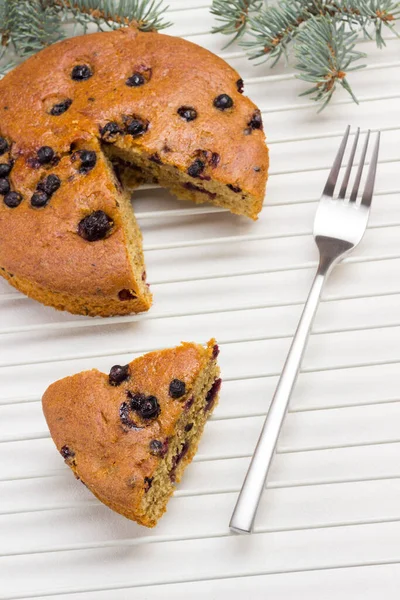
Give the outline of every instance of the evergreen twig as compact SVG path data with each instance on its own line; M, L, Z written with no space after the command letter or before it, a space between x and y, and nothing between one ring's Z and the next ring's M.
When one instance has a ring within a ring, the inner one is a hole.
M55 7L48 3L42 2L40 8L29 0L8 0L7 18L9 22L10 39L15 51L19 56L24 57L39 51L45 46L60 40L63 36L63 34Z
M286 55L288 45L299 32L299 25L309 18L306 5L307 3L300 0L294 0L291 2L283 2L278 6L273 6L263 11L249 20L250 39L242 42L242 45L249 50L248 54L250 59L263 58L262 62L266 60L271 60L273 67L278 61L283 54Z
M260 10L263 4L263 0L214 0L210 12L216 16L216 20L223 24L213 27L212 33L221 33L225 35L234 35L228 43L225 48L235 41L242 37L246 30L247 24L252 13Z
M171 25L171 23L163 21L163 14L168 7L162 7L163 0L54 0L54 4L58 6L59 11L63 12L65 16L72 17L86 27L88 23L95 24L100 31L108 28L114 29L134 23L140 30L145 31L158 30L163 29Z
M269 61L273 67L283 55L287 58L288 48L294 42L294 53L298 61L296 68L300 73L299 78L312 83L313 87L305 92L324 107L329 103L338 83L356 100L346 77L346 73L366 66L353 64L365 55L354 50L360 32L370 39L374 39L379 48L385 45L383 37L383 28L389 28L397 35L395 24L400 17L400 2L392 0L278 0L274 6L267 6L255 13L247 15L245 27L250 35L239 43L246 48L250 59L261 59L260 62ZM213 0L213 9L218 8L219 19L224 19L223 34L234 34L236 21L231 8L223 10L223 4L239 4L238 0L232 0L226 3L222 0ZM223 27L213 29L214 33ZM237 33L233 39L238 39Z
M37 52L46 46L66 37L65 23L72 20L75 25L74 33L86 33L89 25L94 25L98 31L110 30L133 24L143 31L147 31L163 29L169 26L169 22L164 21L164 14L167 8L163 6L163 0L0 0L0 78L22 59Z
M345 24L336 22L326 16L312 17L305 25L298 34L295 47L295 54L298 61L295 67L300 73L297 77L314 85L300 95L311 95L312 99L321 103L320 112L331 99L338 83L351 95L356 104L358 102L348 83L346 76L348 72L363 68L366 65L354 65L353 63L366 56L365 54L354 50L358 37L357 32L349 33L346 29Z
M376 41L378 47L382 48L385 44L382 34L383 27L388 27L397 35L399 35L396 31L394 27L396 19L400 19L400 2L395 2L391 0L344 0L332 4L335 5L329 9L330 14L336 18L340 17L351 26L358 25L367 37ZM370 30L372 26L375 35L371 35Z

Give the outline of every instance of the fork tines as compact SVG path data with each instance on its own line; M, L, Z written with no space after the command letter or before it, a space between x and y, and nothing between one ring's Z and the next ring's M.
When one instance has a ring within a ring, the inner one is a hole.
M323 195L333 198L335 188L338 178L345 152L350 131L350 126L347 126L344 136L324 188ZM369 207L371 203L372 199L378 159L380 138L380 132L378 131L370 162L366 181L360 204ZM362 150L355 179L351 193L349 198L349 202L356 203L366 157L371 132L368 129ZM360 135L360 128L358 128L355 134L354 140L343 181L338 195L338 199L345 199L348 185Z

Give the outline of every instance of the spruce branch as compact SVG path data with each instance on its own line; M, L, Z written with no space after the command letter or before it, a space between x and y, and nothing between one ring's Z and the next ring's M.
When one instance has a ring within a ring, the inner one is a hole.
M14 66L18 57L23 58L37 52L47 45L55 42L62 38L63 34L57 14L53 6L45 1L35 2L31 0L0 0L0 30L1 40L0 63L0 77Z
M110 30L129 25L134 25L143 31L152 31L166 28L171 24L164 20L164 14L168 7L163 7L163 0L0 0L0 78L22 59L67 36L65 24L71 21L75 24L74 33L86 33L89 25L94 25L98 31Z
M289 47L293 43L298 62L296 67L300 72L299 78L314 84L306 93L325 107L339 83L356 100L346 77L346 73L364 66L354 64L363 54L354 50L359 34L375 40L378 47L382 48L385 44L383 37L384 27L389 28L397 35L395 28L396 20L400 19L400 2L391 0L279 0L272 6L267 6L255 13L247 15L246 22L248 37L240 42L247 52L250 59L262 59L258 62L270 62L272 68L283 55L287 60ZM221 31L226 34L234 34L237 18L230 7L230 3L223 0L214 0L213 7L218 3L218 16L225 24L218 28L213 28L213 32ZM240 37L236 34L233 39Z
M250 39L242 42L242 46L249 49L248 55L250 59L263 58L262 62L272 60L272 67L277 63L281 56L287 54L288 44L292 41L299 31L299 25L309 18L306 3L299 0L295 0L292 2L281 2L279 6L273 6L264 10L259 14L249 20L249 27Z
M307 21L297 37L295 45L295 55L298 61L295 67L300 73L297 77L314 85L300 95L311 95L312 99L321 103L320 112L330 100L338 83L351 95L356 104L358 102L346 78L346 73L366 67L363 65L353 65L357 61L367 55L354 50L358 37L357 31L349 34L344 23L339 23L328 17L313 17Z
M143 31L159 30L170 26L171 23L163 21L163 15L168 7L162 7L163 0L54 0L54 3L66 18L70 18L71 16L86 28L88 23L94 24L100 32L106 29L116 29L123 26L134 25Z
M225 48L235 41L241 38L246 30L247 25L251 15L261 9L263 2L262 0L213 0L210 12L216 16L216 20L223 24L213 27L212 33L221 33L225 35L234 35L228 43Z
M6 0L0 0L0 45L3 49L7 44L8 32L7 11Z
M385 44L382 33L384 27L388 27L397 35L399 35L396 31L394 27L396 19L400 19L400 3L389 0L343 0L340 2L335 2L333 7L329 8L329 14L337 18L339 17L351 26L356 26L360 27L366 36L371 39L375 39L378 47L382 48ZM369 32L372 27L374 31L374 36Z
M12 63L9 59L6 63L7 58L8 48L10 42L10 34L9 27L7 6L6 4L7 0L0 0L0 78L12 67Z
M44 47L61 39L63 35L58 17L55 8L48 3L41 2L39 8L36 3L29 0L9 0L8 15L10 34L10 39L15 51L19 56L24 57L39 51Z

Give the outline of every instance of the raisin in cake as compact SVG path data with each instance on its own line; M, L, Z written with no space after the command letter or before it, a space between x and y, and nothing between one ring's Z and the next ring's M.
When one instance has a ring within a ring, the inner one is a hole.
M66 462L97 498L114 510L143 525L153 527L165 511L168 500L174 490L175 483L179 482L186 466L193 458L206 421L216 404L221 381L217 364L218 347L212 339L206 347L191 343L184 343L179 347L149 353L124 366L114 366L108 375L93 369L56 382L49 387L43 397L43 409L53 440Z
M141 236L132 211L127 187L146 181L157 181L179 197L197 202L210 201L235 213L255 218L262 207L267 176L268 160L260 112L250 100L242 95L243 83L236 71L212 53L185 40L155 33L144 33L130 27L115 31L68 39L43 50L9 73L0 83L0 273L19 290L41 302L73 313L104 316L144 311L151 306L151 296L145 278Z

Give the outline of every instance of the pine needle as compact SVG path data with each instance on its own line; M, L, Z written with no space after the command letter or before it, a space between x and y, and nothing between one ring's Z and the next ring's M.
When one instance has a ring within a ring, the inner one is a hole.
M213 0L211 9L211 13L215 15L218 22L221 22L221 25L213 27L212 33L220 33L234 36L224 48L228 47L231 44L242 37L245 32L249 20L252 13L255 13L260 10L263 4L263 0Z
M249 49L249 58L252 59L263 57L261 62L268 61L272 61L272 67L278 62L282 55L287 55L288 45L300 31L299 27L309 16L305 3L300 0L295 0L292 2L281 2L279 6L273 6L264 10L258 15L250 19L249 27L250 39L242 42L242 46Z
M163 0L0 0L0 77L23 59L39 51L43 48L65 37L66 33L65 23L72 20L75 25L74 34L86 33L89 25L94 25L98 31L112 30L129 25L134 25L143 31L159 30L168 27L171 23L164 21L164 14L168 7L163 7Z
M321 103L320 111L328 104L338 84L342 86L351 96L356 103L358 102L346 78L348 72L365 67L365 65L354 65L355 62L366 56L365 54L354 50L358 37L357 31L349 34L344 23L338 23L329 17L322 16L309 19L298 35L295 44L295 55L298 61L295 67L300 73L297 77L314 85L300 95L310 95L313 100Z
M168 8L162 6L163 0L54 0L54 4L56 4L65 15L72 16L81 24L85 27L89 23L95 24L100 32L106 28L113 29L132 24L135 24L140 30L145 31L159 30L171 26L170 22L164 22L162 16Z
M283 56L288 60L289 49L293 45L297 63L295 67L299 72L298 77L314 85L303 93L309 95L324 108L329 102L338 85L342 87L357 101L346 76L349 72L364 67L354 63L365 56L354 49L360 33L369 38L375 40L379 49L384 46L383 30L388 27L394 34L399 35L395 28L396 21L400 18L400 2L391 0L278 0L272 5L247 13L239 33L237 27L240 1L214 0L211 12L224 24L214 28L212 32L221 32L227 35L233 35L232 41L241 37L247 30L248 36L239 43L246 48L250 59L260 59L259 63L269 61L272 68Z

